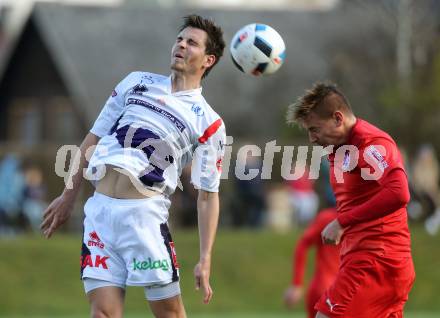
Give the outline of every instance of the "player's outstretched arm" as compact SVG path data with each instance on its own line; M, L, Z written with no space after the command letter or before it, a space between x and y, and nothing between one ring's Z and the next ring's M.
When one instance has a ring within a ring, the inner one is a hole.
M318 213L318 215L312 223L308 227L295 246L292 258L292 280L290 285L286 290L284 294L284 304L290 309L297 305L304 296L304 290L303 286L307 257L307 253L310 248L311 247L320 243L321 239L321 232L327 223L327 219L326 214Z
M99 142L99 137L98 137L92 133L88 133L84 139L80 147L80 151L76 153L74 161L69 169L69 173L71 173L72 187L67 187L63 190L62 194L53 200L44 213L41 228L43 234L46 238L50 238L53 233L63 224L67 221L71 214L74 203L79 191L82 180L82 174L83 170L87 165L87 161L85 157L86 150L95 145ZM79 167L74 174L72 167Z
M207 304L211 300L213 292L209 282L210 274L212 249L217 229L219 214L219 198L217 192L208 192L203 190L199 190L197 205L198 213L198 220L200 243L200 259L194 270L196 290L202 289L204 295L202 300Z

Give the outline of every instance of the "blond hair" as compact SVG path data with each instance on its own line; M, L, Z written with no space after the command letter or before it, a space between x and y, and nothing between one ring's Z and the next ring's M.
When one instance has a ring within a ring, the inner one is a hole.
M311 89L307 90L305 94L297 99L295 103L289 105L286 118L288 123L300 123L305 120L309 115L312 112L323 118L328 118L332 116L335 111L341 111L345 113L352 113L351 107L347 99L337 87L335 84L327 82L324 83L320 82L316 82Z

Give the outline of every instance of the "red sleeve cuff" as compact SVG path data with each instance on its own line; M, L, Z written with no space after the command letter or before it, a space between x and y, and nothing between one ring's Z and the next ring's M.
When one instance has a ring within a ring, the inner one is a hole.
M350 218L349 213L343 213L337 217L337 220L341 227L344 228L350 225Z

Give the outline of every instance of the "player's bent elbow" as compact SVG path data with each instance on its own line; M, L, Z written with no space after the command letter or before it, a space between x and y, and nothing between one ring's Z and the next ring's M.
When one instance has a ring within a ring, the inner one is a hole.
M409 192L404 191L402 189L398 190L391 190L391 193L388 193L393 196L391 200L390 201L390 207L394 210L400 209L405 207L408 203L410 199L410 197Z
M410 199L410 193L408 188L406 188L406 191L402 191L401 200L402 205L405 206L409 203Z
M394 191L396 199L396 206L397 204L399 208L405 207L409 202L410 200L410 195L409 190L407 186L403 186L405 187L398 189L394 189Z

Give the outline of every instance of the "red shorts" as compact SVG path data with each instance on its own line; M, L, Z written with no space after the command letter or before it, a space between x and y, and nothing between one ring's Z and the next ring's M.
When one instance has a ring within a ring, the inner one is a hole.
M315 305L323 294L324 294L325 290L316 280L313 280L307 292L307 295L305 300L307 313L308 314L308 318L315 318L317 312L314 308Z
M408 294L413 284L415 277L414 267L411 257L401 258L385 258L369 254L357 254L352 256L348 256L343 260L338 274L333 284L322 296L315 306L316 310L329 317L384 318L394 318L403 317L403 307L408 298Z

